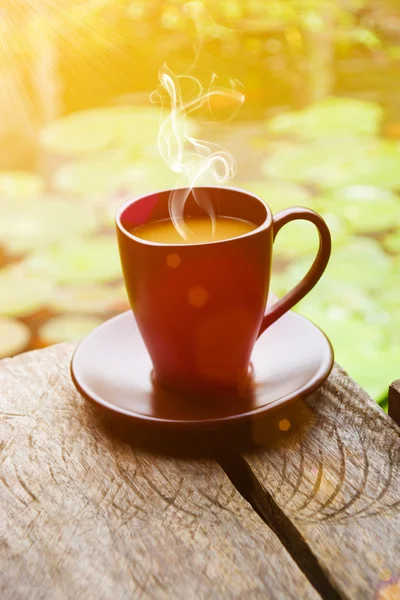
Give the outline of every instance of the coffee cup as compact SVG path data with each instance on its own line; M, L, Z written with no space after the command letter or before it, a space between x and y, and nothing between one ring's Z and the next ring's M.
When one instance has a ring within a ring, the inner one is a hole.
M162 240L162 232L174 227L170 215L170 189L127 201L117 212L116 221L118 243L125 284L133 313L152 362L154 379L159 384L177 393L214 394L238 390L249 375L251 354L258 337L297 303L315 286L326 268L331 250L331 240L328 227L320 215L307 208L292 207L273 215L265 200L252 193L231 187L200 187L189 193L185 206L185 222L188 227L202 219L210 219L196 200L200 194L205 197L214 215L214 228L206 241L202 238ZM305 220L315 224L319 234L319 250L309 271L297 285L281 299L266 308L269 291L274 239L283 225L295 220ZM161 241L154 241L154 236L146 239L146 231L155 231L162 223ZM218 239L219 221L228 225L225 239ZM233 237L228 237L231 225L227 220L238 221L232 229ZM250 225L241 233L239 221Z

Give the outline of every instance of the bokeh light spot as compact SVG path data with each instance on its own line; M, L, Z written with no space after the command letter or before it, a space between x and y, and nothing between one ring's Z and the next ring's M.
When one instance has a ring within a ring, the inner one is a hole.
M199 308L204 306L208 300L209 296L208 292L201 286L197 286L189 289L187 296L188 301L191 306Z
M287 431L290 429L291 425L290 421L287 419L282 419L281 421L280 419L278 426L281 431Z
M171 253L167 255L166 262L167 266L171 268L176 268L180 265L181 261L181 260L180 256L176 253Z
M388 584L383 586L378 592L377 596L377 600L395 600L399 598L400 590L400 580L396 580L398 581L393 581Z

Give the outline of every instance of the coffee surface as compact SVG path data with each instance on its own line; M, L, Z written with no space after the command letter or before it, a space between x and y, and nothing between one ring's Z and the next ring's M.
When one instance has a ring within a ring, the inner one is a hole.
M256 225L248 221L231 217L217 216L215 220L215 226L213 232L212 222L209 217L197 217L189 218L185 221L187 238L183 238L177 230L171 220L167 219L146 224L130 230L132 234L145 240L153 242L169 244L194 244L225 240L237 237L256 229Z

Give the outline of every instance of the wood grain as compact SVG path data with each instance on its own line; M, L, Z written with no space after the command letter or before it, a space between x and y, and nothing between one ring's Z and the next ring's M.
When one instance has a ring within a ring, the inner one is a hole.
M400 426L400 380L396 380L390 385L388 397L389 397L388 406L388 412L392 419Z
M390 598L400 598L400 429L344 371L336 366L324 386L309 398L310 416L308 426L291 436L289 427L286 443L271 445L265 432L255 427L253 435L266 448L245 455L245 460L255 479L253 504L257 505L266 522L281 532L281 538L288 548L295 537L306 545L317 560L321 572L328 577L332 585L329 596L352 600L383 598L385 586L391 586ZM276 424L290 420L283 409L276 418ZM291 549L294 557L298 551L295 547ZM292 527L291 535L287 534L288 528Z
M2 600L37 599L122 600L134 598L208 598L319 599L318 595L274 534L238 493L218 465L212 460L180 459L153 454L138 447L139 434L133 430L124 438L117 425L110 427L110 418L78 395L70 381L69 368L72 346L64 344L0 361L0 507L1 571L0 596Z

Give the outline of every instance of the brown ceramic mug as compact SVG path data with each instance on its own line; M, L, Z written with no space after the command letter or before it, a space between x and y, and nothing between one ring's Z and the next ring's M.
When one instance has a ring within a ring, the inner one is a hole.
M253 347L258 337L271 325L305 296L319 280L327 265L331 249L331 240L328 228L321 216L309 209L298 207L288 208L273 216L265 202L252 193L229 187L208 187L203 189L211 201L217 216L228 216L252 222L256 226L253 230L239 237L203 243L174 245L147 241L129 232L146 223L169 219L168 203L170 191L155 193L129 201L122 206L116 216L118 242L126 288L134 315L153 364L155 378L163 385L180 392L207 393L236 389L247 375ZM306 276L286 295L266 310L270 279L273 244L276 235L283 225L294 220L308 220L318 228L320 242L318 254ZM204 212L190 194L185 207L185 217L204 216Z

